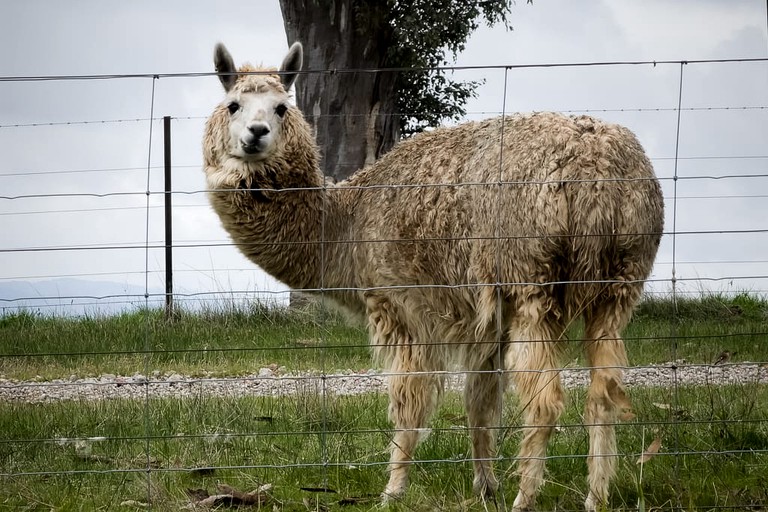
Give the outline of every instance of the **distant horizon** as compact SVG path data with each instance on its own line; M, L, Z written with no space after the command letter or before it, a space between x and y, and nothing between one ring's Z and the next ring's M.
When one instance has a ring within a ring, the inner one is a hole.
M57 278L34 281L0 281L0 315L11 314L18 311L33 311L56 316L110 315L119 314L147 307L161 309L165 307L165 288L153 286L149 288L149 297L145 298L145 287L108 280L96 280L73 278ZM287 293L264 293L254 290L241 292L213 292L204 296L178 291L174 293L174 302L177 307L195 311L207 308L228 307L239 304L245 305L256 301L265 305L273 304L280 305L288 303Z

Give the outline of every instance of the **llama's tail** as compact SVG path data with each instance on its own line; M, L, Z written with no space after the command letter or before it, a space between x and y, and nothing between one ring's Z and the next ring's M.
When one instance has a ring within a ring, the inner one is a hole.
M597 149L594 153L583 156L584 161L574 163L590 170L595 179L578 181L568 184L569 235L568 240L569 280L581 284L569 287L569 292L576 295L566 300L572 307L606 294L630 294L629 303L636 303L645 280L649 277L658 248L663 228L663 197L651 165L633 134L626 129L610 125L599 128L592 142Z

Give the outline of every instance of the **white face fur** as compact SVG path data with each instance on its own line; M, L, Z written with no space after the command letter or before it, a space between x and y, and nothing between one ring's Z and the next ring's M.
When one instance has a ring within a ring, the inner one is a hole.
M246 93L237 93L233 92L228 95L225 104L229 113L229 155L248 160L261 160L269 157L275 147L275 141L279 139L283 119L288 108L288 96L274 91L259 93L252 92Z
M215 47L214 62L221 82L228 95L223 104L227 108L229 119L228 128L229 132L228 151L231 156L245 160L262 160L268 158L274 151L277 146L284 117L288 109L288 92L302 66L303 50L301 44L297 42L292 45L281 66L279 82L273 76L263 75L251 75L239 77L243 82L238 84L237 70L229 53L221 42Z

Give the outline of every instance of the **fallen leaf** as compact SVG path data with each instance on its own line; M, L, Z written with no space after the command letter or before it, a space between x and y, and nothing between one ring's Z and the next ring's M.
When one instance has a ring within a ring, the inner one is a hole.
M257 490L249 492L242 492L226 484L221 484L217 485L218 494L210 495L206 489L187 489L186 492L190 498L192 507L206 507L210 508L223 507L235 507L253 505L260 506L265 504L269 498L265 491L271 488L271 485L262 486Z
M322 493L337 493L337 491L326 487L300 487L300 490L311 492Z
M121 501L120 506L123 507L145 508L149 508L150 506L148 503L142 502L135 500L126 500L122 502Z
M223 494L232 496L233 500L239 504L251 505L256 504L263 504L267 499L267 495L259 489L248 492L243 492L233 488L226 484L218 484L217 487L219 491Z
M640 456L636 462L636 464L644 464L648 462L652 457L658 453L662 442L660 436L657 436L653 441L646 449L644 453Z

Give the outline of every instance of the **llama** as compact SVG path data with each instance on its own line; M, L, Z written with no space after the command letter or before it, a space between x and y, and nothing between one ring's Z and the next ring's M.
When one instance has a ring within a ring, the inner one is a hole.
M565 404L559 375L566 328L580 316L585 322L584 350L591 370L585 415L589 436L587 511L606 505L617 458L614 424L630 412L621 377L628 360L620 333L627 324L652 267L663 228L663 198L651 165L635 136L627 129L585 116L569 117L553 113L506 116L423 133L402 142L383 157L337 185L327 185L319 168L319 153L312 131L299 110L288 102L288 92L302 67L302 45L294 42L278 71L245 65L237 69L223 44L216 45L213 59L227 97L208 118L204 139L204 167L211 205L238 248L258 266L294 289L319 291L366 319L374 352L388 369L389 415L394 425L388 483L381 497L385 502L405 493L409 468L420 436L438 404L442 389L441 371L457 366L466 372L465 399L472 450L475 493L491 496L500 487L491 467L501 420L501 399L508 380L519 395L525 426L518 459L519 488L513 507L516 512L531 508L544 478L546 446Z

